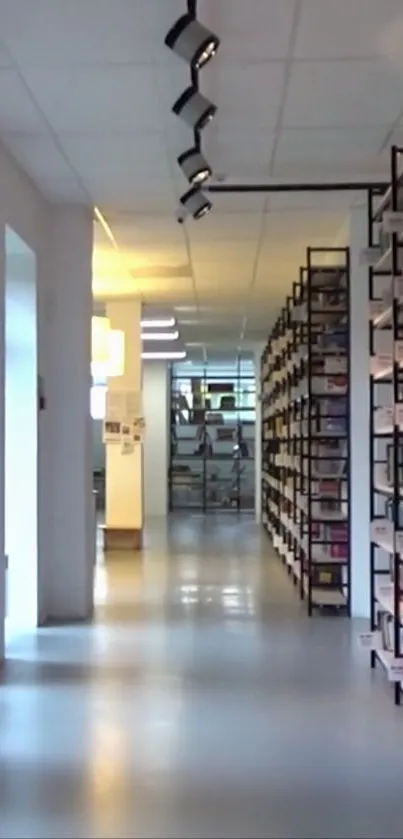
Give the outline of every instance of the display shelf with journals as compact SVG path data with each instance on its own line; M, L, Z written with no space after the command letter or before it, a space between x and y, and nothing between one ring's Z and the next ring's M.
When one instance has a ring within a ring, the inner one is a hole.
M350 483L349 464L350 442L350 374L349 249L307 249L307 260L275 325L262 357L261 372L262 418L262 521L311 615L314 610L331 608L350 615Z
M371 424L371 475L370 498L371 532L370 563L370 615L373 640L370 656L373 669L379 661L385 671L388 679L394 683L395 704L401 704L403 681L403 410L403 250L402 178L403 148L393 147L391 151L391 185L383 196L373 191L369 197L369 220L368 245L377 255L369 269L370 406Z

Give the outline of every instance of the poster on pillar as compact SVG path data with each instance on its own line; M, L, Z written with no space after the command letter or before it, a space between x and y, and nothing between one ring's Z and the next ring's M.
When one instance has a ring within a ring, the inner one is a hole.
M134 451L135 446L143 443L144 418L140 417L132 421L126 419L121 426L121 448L122 454L128 454Z
M105 419L103 426L103 440L105 444L115 443L119 443L121 439L121 422L115 420Z
M127 421L132 422L142 413L142 397L141 392L131 391L116 391L108 389L106 401L106 418L110 421Z
M129 420L133 419L141 413L142 407L142 397L141 392L133 391L116 391L108 389L106 403L106 414L109 419L114 419L122 421L123 417Z
M144 442L145 420L143 416L139 415L132 420L132 431L133 439L136 444L143 444Z
M104 443L122 443L122 453L129 454L128 447L129 440L133 444L139 442L137 438L139 429L144 421L141 415L141 407L142 399L141 392L133 391L118 391L108 390L106 404L106 414L104 424Z

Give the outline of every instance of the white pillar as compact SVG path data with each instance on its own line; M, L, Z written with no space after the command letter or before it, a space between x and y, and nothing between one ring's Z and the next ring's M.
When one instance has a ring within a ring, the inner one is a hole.
M89 407L91 347L92 277L93 224L91 211L81 206L52 207L46 232L46 241L40 257L40 283L43 294L42 315L39 323L38 350L39 373L43 376L45 408L39 415L39 614L41 622L83 620L91 616L93 602L94 522L92 487L91 426Z
M351 470L351 608L352 616L368 618L370 613L370 503L369 495L370 481L370 407L369 366L368 269L360 264L360 251L367 246L367 217L366 208L355 208L351 211L350 224L351 271L350 311L351 323L351 379L350 383L351 401L351 444L350 448Z
M107 443L106 448L106 504L105 549L130 548L139 549L142 544L143 518L143 445L135 445L132 453L123 453L120 443ZM112 394L142 394L141 323L141 303L133 300L107 302L106 312L112 329L123 331L125 336L125 352L124 375L108 379L108 391ZM127 418L122 415L121 420Z
M143 408L146 425L146 430L144 444L144 514L146 520L153 517L166 516L168 511L168 477L169 461L170 427L169 405L170 399L169 386L170 380L167 362L159 361L147 361L143 366Z

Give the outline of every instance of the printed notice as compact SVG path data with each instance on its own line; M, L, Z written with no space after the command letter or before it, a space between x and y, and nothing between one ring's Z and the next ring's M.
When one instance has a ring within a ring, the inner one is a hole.
M105 419L103 427L103 440L105 444L112 443L119 443L121 439L121 422L114 420Z

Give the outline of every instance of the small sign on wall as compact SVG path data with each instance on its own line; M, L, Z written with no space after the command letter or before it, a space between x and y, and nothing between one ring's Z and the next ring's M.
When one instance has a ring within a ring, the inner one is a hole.
M121 422L114 420L105 420L103 427L103 440L105 444L116 443L120 443L121 439Z

